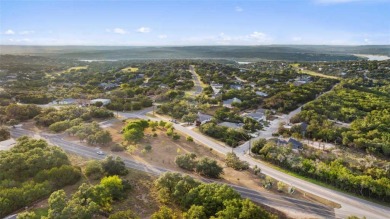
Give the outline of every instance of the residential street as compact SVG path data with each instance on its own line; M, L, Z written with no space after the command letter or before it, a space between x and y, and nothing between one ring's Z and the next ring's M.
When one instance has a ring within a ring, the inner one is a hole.
M279 195L267 192L261 192L234 185L228 184L231 186L243 196L257 202L273 207L282 211L286 211L291 212L292 215L300 216L305 215L305 217L326 218L335 218L334 214L334 210L329 207L323 205ZM73 142L67 141L62 139L62 135L56 134L40 133L39 137L47 140L52 144L60 147L67 151L89 158L101 160L105 158L105 155L97 155L97 149L93 147L89 147ZM144 164L121 156L127 167L152 174L159 175L168 171L174 172L171 170ZM19 128L11 130L12 137L16 137L22 135L32 136L35 133ZM208 183L217 182L213 180L203 178L202 180Z
M372 218L376 219L387 218L390 214L390 208L350 195L329 189L323 187L297 178L270 167L261 161L255 160L238 149L236 152L240 159L248 162L252 167L256 165L261 168L262 173L267 175L294 187L307 192L340 204L343 208L334 210L336 218L344 218L353 215L361 217ZM174 128L180 132L192 137L196 141L220 153L225 154L232 151L232 148L220 144L203 135L178 124L174 124ZM53 144L57 144L67 150L97 159L102 159L96 153L93 148L82 146L73 143L65 142L58 137L54 137L46 134L41 134L41 136L50 140ZM131 112L120 112L116 113L124 119L129 118L136 118L156 120L162 120L149 117L145 115L152 111L152 107L141 111ZM127 159L125 164L130 167L142 170L148 172L155 172L158 174L167 170L156 167L146 166ZM33 136L35 133L18 128L11 129L12 137L16 138L25 135ZM318 213L316 217L332 218L329 212L325 212L323 208L320 213ZM290 203L284 206L287 209L302 207L301 203L297 204ZM299 108L292 112L284 119L288 119L295 114L299 112ZM282 209L281 203L277 202L280 204L271 203L270 206ZM267 204L263 197L251 197ZM314 212L314 211L304 206L304 212ZM256 193L251 191L250 193L241 193L244 195L248 195ZM284 201L287 198L281 197ZM110 121L104 124L110 124Z
M189 70L192 74L193 75L194 87L195 90L194 95L195 96L200 95L198 94L202 93L203 87L202 89L201 83L199 77L195 71L195 67L192 65L190 65Z
M390 208L350 195L323 187L297 178L282 172L271 167L264 163L238 151L237 156L239 156L241 160L247 161L252 167L256 165L261 168L262 172L267 175L294 187L306 192L311 193L325 199L332 201L341 205L342 209L335 209L336 217L339 218L344 218L353 215L363 217L376 219L387 218L390 213ZM174 124L174 128L179 131L194 138L194 140L220 153L225 154L232 151L232 148L221 145L203 135L178 124ZM143 115L135 113L123 113L122 115L126 118L139 118L156 120L160 119L153 119ZM301 108L298 108L290 113L285 119L290 118L299 112Z

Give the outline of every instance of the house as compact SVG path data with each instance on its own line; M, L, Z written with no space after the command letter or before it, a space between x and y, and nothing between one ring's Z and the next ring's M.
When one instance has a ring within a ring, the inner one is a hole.
M94 99L89 102L92 104L96 104L98 102L102 102L103 104L103 106L105 106L109 104L110 102L111 104L111 100L109 99Z
M215 95L218 94L223 87L223 85L221 84L211 83L210 85L212 88Z
M295 85L293 86L300 86L304 84L306 84L310 82L311 82L311 76L300 76L296 78L293 84Z
M221 122L223 123L219 123L218 125L234 129L241 129L243 127L243 123L239 123L225 122Z
M233 84L231 85L230 86L231 89L240 90L242 89L242 86L241 85Z
M198 113L198 117L196 121L196 125L198 126L206 123L210 121L211 121L211 120L213 117L211 115L203 114L199 112Z
M137 74L136 77L136 79L141 79L145 77L145 75L143 74Z
M292 145L293 147L293 149L301 149L303 148L303 144L297 140L293 138L289 138L289 139L287 143Z
M165 88L169 88L168 85L164 84L157 85L160 86L158 87L165 89Z
M283 139L281 139L277 138L279 139L274 139L276 144L279 146L283 146L290 145L292 146L292 149L301 149L303 148L303 144L297 140L293 138L289 138L287 141Z
M256 86L256 83L252 82L248 84L253 88L257 87Z
M140 86L140 87L145 88L151 87L151 83L147 82L146 82L141 85Z
M233 108L232 104L235 103L239 103L243 102L239 99L235 97L234 98L225 100L224 102L223 100L223 106L229 108Z
M119 86L118 84L114 83L100 83L99 86L100 87L104 89L104 90L108 90L113 89Z
M255 112L251 113L245 113L241 115L244 117L246 117L251 118L257 121L261 121L261 120L265 121L266 119L266 117L264 113L260 112Z
M72 98L69 98L65 99L54 101L54 104L65 105L69 105L76 104L77 102L77 100Z
M254 92L256 93L256 95L264 97L267 97L269 95L267 93L259 91Z

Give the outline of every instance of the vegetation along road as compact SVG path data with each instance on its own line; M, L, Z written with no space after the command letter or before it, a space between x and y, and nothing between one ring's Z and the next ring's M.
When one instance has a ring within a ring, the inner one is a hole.
M302 180L273 168L257 160L255 160L249 156L243 153L238 153L239 158L244 161L246 161L253 167L256 165L261 168L262 172L267 175L294 187L306 192L311 193L325 199L332 201L341 205L341 209L335 209L335 213L336 218L345 218L351 215L355 215L360 217L373 218L377 219L386 218L390 215L390 208L385 206L368 201L360 198L327 188ZM232 149L217 143L205 136L178 124L174 124L175 129L191 137L200 143L207 146L220 153L225 154L232 151ZM125 118L133 118L152 119L142 114L122 113L120 114Z
M234 185L228 184L231 186L243 196L257 202L279 209L287 209L299 213L304 213L316 218L335 218L335 214L332 208L319 204L287 197L266 192L260 192ZM62 135L56 134L40 133L39 137L43 138L52 144L61 147L66 151L90 158L102 160L106 156L98 155L95 148L84 146L73 142L67 141L62 139ZM174 172L171 170L144 164L125 157L121 157L125 163L127 167L153 174L158 175L168 171ZM14 137L18 137L22 135L33 136L37 136L33 132L19 128L11 129L11 135ZM202 180L206 182L211 183L217 181L206 179ZM135 114L132 115L128 114L129 118L130 116L137 117L141 115Z

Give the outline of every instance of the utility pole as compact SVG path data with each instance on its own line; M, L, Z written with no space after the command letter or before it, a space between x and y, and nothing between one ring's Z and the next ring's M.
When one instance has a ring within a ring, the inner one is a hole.
M251 143L252 137L249 141L248 154L251 155Z

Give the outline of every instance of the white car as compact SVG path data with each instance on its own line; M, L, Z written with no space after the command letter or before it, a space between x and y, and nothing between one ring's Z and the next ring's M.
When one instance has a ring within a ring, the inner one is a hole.
M104 152L100 151L95 152L99 155L105 155Z

